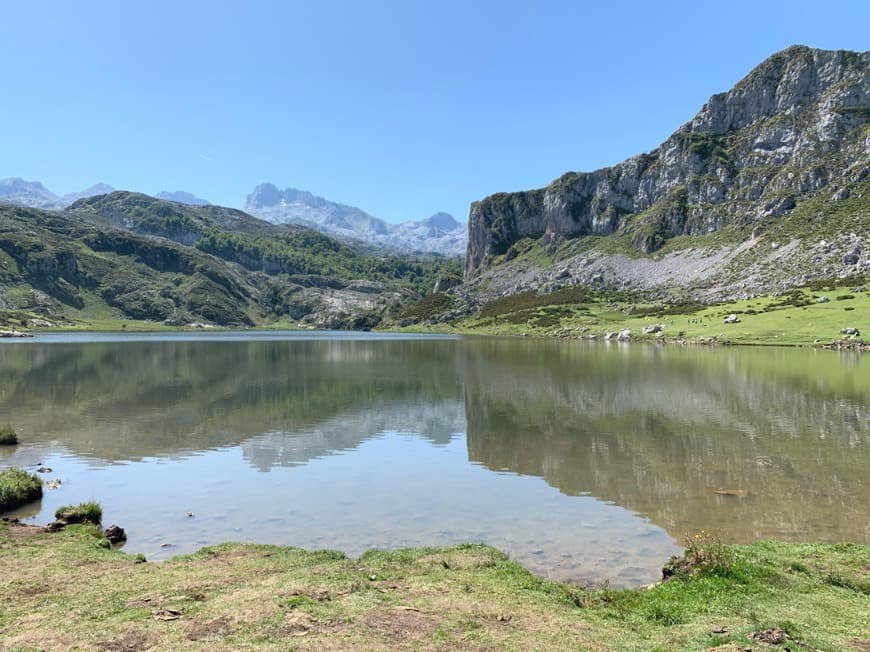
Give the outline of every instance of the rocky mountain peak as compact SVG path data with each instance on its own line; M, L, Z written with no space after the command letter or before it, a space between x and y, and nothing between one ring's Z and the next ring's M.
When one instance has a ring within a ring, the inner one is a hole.
M331 201L307 191L289 187L283 190L270 183L264 183L257 186L247 198L245 211L262 219L279 224L297 224L316 229L328 235L352 242L361 243L396 252L430 252L453 256L461 255L465 248L466 234L457 221L447 213L438 213L423 221L409 221L394 225L372 215L357 207Z
M641 252L652 253L674 236L708 234L729 226L777 217L792 209L802 197L828 186L849 186L870 174L870 161L867 125L870 120L870 52L827 51L795 46L769 57L729 91L712 96L691 121L683 125L653 152L636 156L615 166L586 173L569 172L543 189L517 193L500 193L471 204L466 271L468 280L491 265L495 257L507 253L513 243L524 238L626 235Z
M246 209L256 209L267 208L279 205L283 198L283 194L273 183L263 183L256 186L253 191L246 197Z

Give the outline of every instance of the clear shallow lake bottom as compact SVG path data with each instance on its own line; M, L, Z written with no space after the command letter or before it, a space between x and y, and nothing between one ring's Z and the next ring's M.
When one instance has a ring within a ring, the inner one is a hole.
M326 333L254 333L136 335L56 334L0 345L0 424L15 427L24 445L0 449L0 467L52 468L43 478L63 482L37 503L11 514L36 523L48 522L59 505L95 499L104 506L104 524L118 523L128 531L126 550L159 560L227 540L338 549L354 556L368 549L479 541L494 544L538 574L549 578L634 586L655 581L685 534L706 529L733 543L761 539L870 541L870 359L824 351L768 348L692 349L543 340L430 337Z

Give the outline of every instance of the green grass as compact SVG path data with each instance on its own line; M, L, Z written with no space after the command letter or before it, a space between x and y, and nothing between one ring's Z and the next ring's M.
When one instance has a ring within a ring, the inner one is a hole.
M99 525L102 520L102 507L96 502L91 501L74 505L65 505L58 508L55 513L55 518L70 523L89 523Z
M98 528L77 524L53 534L0 523L0 559L5 579L0 584L0 638L8 648L193 649L339 649L638 650L763 649L750 636L766 628L782 628L790 638L791 649L837 650L864 649L870 639L870 603L867 592L870 569L870 547L852 544L790 544L767 542L722 548L728 564L694 568L653 587L638 590L588 589L538 578L494 548L478 544L368 552L355 560L338 552L255 545L223 544L155 565L104 547Z
M448 294L441 292L430 294L419 300L406 306L400 315L400 319L424 320L449 311L455 306L455 298Z
M17 445L19 441L17 434L13 429L8 427L3 427L5 428L0 428L0 445Z
M659 339L642 335L643 327L657 323L664 325L663 338L670 340L714 340L739 344L808 345L830 343L844 338L841 329L853 327L870 334L870 292L854 290L865 286L870 290L870 282L863 278L851 278L835 282L821 282L778 296L772 295L712 305L676 300L670 303L645 301L618 294L600 294L580 287L568 288L549 294L526 292L498 299L482 307L480 311L452 325L460 332L497 335L574 335L578 337L600 336L616 330L630 329L634 339ZM724 324L725 316L736 313L741 321L735 324ZM817 303L821 296L829 296L829 303Z
M42 497L42 484L37 476L20 469L13 468L0 472L0 513L10 511Z

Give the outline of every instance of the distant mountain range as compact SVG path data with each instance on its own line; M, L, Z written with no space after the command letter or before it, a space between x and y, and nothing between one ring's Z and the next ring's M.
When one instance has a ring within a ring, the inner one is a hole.
M13 177L0 180L0 202L48 210L61 210L69 206L77 200L111 193L116 189L106 183L98 183L81 191L64 195L57 195L46 188L40 181L28 181L21 178ZM208 205L210 202L183 191L161 191L154 197L190 205Z
M462 255L465 251L467 240L466 226L447 213L439 212L424 220L392 224L371 215L357 207L336 203L303 190L288 188L281 190L272 183L264 183L257 186L247 198L244 210L250 214L276 224L297 224L306 226L339 238L359 241L394 251L411 251L439 253L445 255Z
M303 190L288 188L282 191L269 182L257 186L247 198L244 210L252 215L276 224L293 224L302 225L355 244L364 244L388 251L400 253L406 252L436 253L449 256L461 256L465 252L467 240L466 225L457 221L447 213L439 212L424 220L392 224L371 215L359 208L333 202ZM112 193L115 189L107 184L99 183L79 192L62 195L55 194L38 181L29 181L19 178L0 179L0 202L46 210L63 210L79 199ZM164 191L155 194L156 198L193 206L211 205L208 201L181 190L172 192Z

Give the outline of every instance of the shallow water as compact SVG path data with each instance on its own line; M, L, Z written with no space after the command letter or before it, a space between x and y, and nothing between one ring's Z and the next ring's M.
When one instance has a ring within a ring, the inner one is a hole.
M870 541L870 358L822 351L791 349L687 349L556 341L295 332L133 335L59 334L0 344L0 423L12 425L26 444L0 451L0 466L51 467L44 479L60 479L63 485L15 515L46 523L59 505L95 499L104 505L105 522L124 525L130 538L124 549L158 560L229 539L342 550L355 555L369 548L448 544L468 540L492 543L542 576L626 586L652 582L685 533L706 529L736 543L757 539ZM720 495L720 490L746 492L745 496Z

